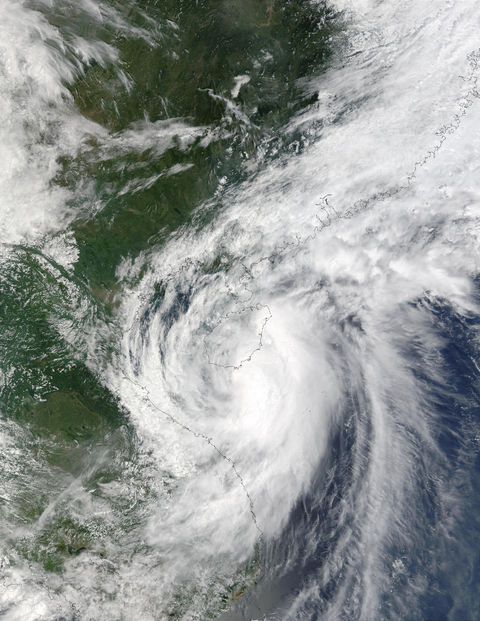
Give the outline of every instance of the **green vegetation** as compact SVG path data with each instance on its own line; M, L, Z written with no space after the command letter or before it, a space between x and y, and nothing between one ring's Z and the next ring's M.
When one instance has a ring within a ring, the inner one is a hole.
M72 227L80 255L72 274L42 255L39 249L17 248L3 264L0 276L0 356L3 362L0 389L1 420L16 423L26 432L21 449L25 461L14 482L17 494L9 506L0 505L14 525L31 528L19 541L17 549L30 561L40 563L48 572L60 572L67 559L84 554L106 555L107 542L126 535L142 521L142 501L156 494L138 463L139 446L127 414L91 369L110 360L120 337L111 319L120 285L115 272L121 260L161 244L169 234L190 223L198 206L218 195L213 211L221 207L221 189L240 182L247 176L264 164L258 148L268 155L285 152L301 135L282 136L281 127L297 112L313 100L305 83L323 69L331 52L330 38L339 30L339 18L326 4L289 0L110 0L102 5L119 13L121 21L95 20L75 2L63 2L63 9L32 1L51 23L64 33L73 60L76 36L92 42L100 40L118 50L118 60L85 64L69 87L75 109L105 130L87 139L76 156L62 156L54 182L72 190L72 207L78 215ZM178 619L193 598L200 598L211 615L240 597L256 580L260 565L258 549L253 559L228 582L197 592L191 585L181 591L168 613ZM114 527L103 517L90 517L81 502L102 506L105 512L121 516ZM87 351L88 334L102 323L109 326L110 342L95 334L96 352ZM203 269L206 273L228 270L230 257L221 256ZM151 304L163 299L164 285L158 282ZM235 94L237 76L249 76ZM121 493L109 493L110 486L122 483ZM138 139L128 143L128 131Z
M195 2L171 0L163 2L150 1L123 4L124 16L136 30L109 30L106 25L103 38L119 50L119 61L103 66L92 64L69 88L81 113L107 128L114 135L142 122L167 124L156 128L159 142L173 119L180 119L193 128L206 128L186 147L179 136L160 155L151 142L121 151L113 146L87 145L77 161L64 160L58 182L84 187L86 177L93 181L95 199L102 206L95 214L77 222L74 230L81 251L76 274L88 280L93 291L106 292L115 285L115 270L122 257L132 256L163 241L170 233L189 221L195 208L227 184L240 182L245 176L245 163L254 160L259 167L258 148L276 153L301 136L280 137L278 130L296 111L312 101L312 94L304 88L306 79L320 73L331 53L330 39L339 30L339 17L327 5L285 0L206 0ZM236 76L246 76L250 79L241 87L234 101L232 95ZM177 165L182 165L181 173L165 174ZM216 131L205 141L208 130Z

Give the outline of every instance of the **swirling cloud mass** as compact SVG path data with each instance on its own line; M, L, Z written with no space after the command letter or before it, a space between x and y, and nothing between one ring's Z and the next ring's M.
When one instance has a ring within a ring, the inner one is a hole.
M194 9L183 2L133 3L5 0L0 9L1 198L2 344L0 443L2 447L0 612L9 620L100 619L396 619L478 619L479 458L478 337L480 90L479 8L476 2L333 2L202 2Z

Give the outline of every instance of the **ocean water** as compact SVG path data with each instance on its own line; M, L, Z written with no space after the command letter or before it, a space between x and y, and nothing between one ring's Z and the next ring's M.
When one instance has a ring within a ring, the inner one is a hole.
M480 9L476 1L361 0L1 0L0 7L0 399L0 617L8 621L325 620L473 621L480 618L480 86Z

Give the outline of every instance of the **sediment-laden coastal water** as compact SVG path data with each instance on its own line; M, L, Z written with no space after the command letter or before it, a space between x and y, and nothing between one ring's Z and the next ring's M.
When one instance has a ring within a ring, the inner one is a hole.
M480 75L479 8L476 2L365 0L2 0L0 12L0 614L7 621L188 620L383 620L472 621L480 618L480 421L479 398Z

